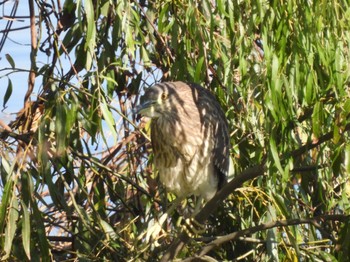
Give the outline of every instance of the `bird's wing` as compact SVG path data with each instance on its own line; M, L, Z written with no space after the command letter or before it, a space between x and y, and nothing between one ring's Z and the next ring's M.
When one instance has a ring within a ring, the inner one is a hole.
M214 152L215 166L219 174L219 189L225 182L226 184L229 168L229 161L230 157L229 154L230 146L230 142L228 128L226 120L226 118L222 119L219 123L216 124L218 125L216 131L214 131L214 149L213 154Z
M200 107L200 111L199 111L202 124L204 127L209 126L212 128L212 132L205 135L212 139L214 145L213 148L213 157L215 166L219 179L219 188L227 179L228 172L229 168L229 160L230 140L229 135L228 124L224 113L219 103L215 97L210 91L195 84L190 86L198 91L198 97L196 102L199 109Z

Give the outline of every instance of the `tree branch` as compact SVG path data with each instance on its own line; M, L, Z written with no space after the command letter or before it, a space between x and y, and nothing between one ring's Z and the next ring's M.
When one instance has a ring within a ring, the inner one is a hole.
M213 241L202 248L198 255L199 257L203 256L213 249L221 245L226 242L235 240L242 236L249 235L253 234L260 231L277 227L283 227L302 224L311 224L319 228L319 221L329 221L327 220L344 222L350 218L350 215L322 215L311 218L291 219L286 220L274 221L263 224L243 230L239 231L223 236L219 237Z
M333 131L331 131L327 133L319 137L320 138L316 141L318 142L310 142L304 145L297 149L285 154L281 157L281 160L287 159L290 157L294 157L292 158L299 156L308 151L332 139L333 137ZM342 129L343 133L350 130L350 123L349 123Z
M195 219L198 223L203 224L207 219L211 213L215 211L218 205L223 202L223 200L227 198L233 191L241 186L244 182L255 178L259 176L264 174L264 165L258 165L247 169L237 176L219 191L201 210L195 217ZM190 238L184 230L177 239L175 239L163 256L160 262L166 262L171 260L175 258L175 257L189 240Z
M265 168L265 160L261 164L247 169L237 176L212 198L195 217L195 220L201 224L202 224L206 221L210 214L214 212L219 204L223 202L233 191L241 186L245 182L264 174ZM162 257L161 262L165 262L174 259L179 252L181 251L185 244L189 241L190 238L185 231L182 231L178 238L174 240ZM304 145L297 149L287 153L281 156L281 160L287 159L290 157L294 158L301 155L310 150L332 139L333 137L333 132L329 132L322 136L321 136L317 142L310 142ZM350 124L348 124L344 127L343 132L350 130ZM281 222L272 222L275 223L282 223ZM231 234L238 234L236 232ZM282 224L278 226L284 226Z
M31 41L31 69L29 74L28 83L28 89L26 93L24 101L25 103L30 99L30 95L31 95L34 88L36 73L36 65L37 45L37 35L35 23L35 15L34 4L33 0L29 0L30 23Z

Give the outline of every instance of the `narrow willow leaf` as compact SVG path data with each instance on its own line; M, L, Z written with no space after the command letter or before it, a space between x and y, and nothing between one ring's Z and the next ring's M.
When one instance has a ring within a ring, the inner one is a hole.
M59 189L52 180L52 176L49 170L46 170L44 174L43 174L52 200L55 205L56 206L60 208L68 208L67 205L66 200L65 202L64 197L59 190Z
M134 56L135 47L135 43L133 35L134 30L133 29L131 26L128 26L125 33L126 35L126 43L127 47L129 50L132 56L133 54Z
M113 228L114 227L112 227L105 221L101 219L100 222L102 226L104 231L109 237L110 238L114 240L117 238L117 235Z
M23 215L22 222L22 242L24 250L26 255L29 260L31 259L30 247L31 245L31 232L30 217L30 213L27 205L22 201L21 202Z
M8 80L8 85L4 96L3 107L5 107L8 101L12 94L13 88L12 82L9 78Z
M40 249L40 255L41 261L51 261L50 254L50 248L46 234L42 216L40 211L35 202L31 203L33 212L32 210L33 219L35 219L36 225L36 231L38 242Z
M341 133L340 129L338 125L334 125L333 130L333 142L334 144L338 144L341 138Z
M314 106L312 117L312 128L315 138L319 138L321 134L321 127L323 126L323 122L322 119L323 119L322 115L323 105L322 107L322 102L317 101Z
M29 207L31 200L32 196L32 192L34 191L32 183L31 178L28 173L24 172L23 172L20 179L21 181L22 187L21 194L22 192L21 203L21 209L22 217L21 215L22 223L22 242L25 253L28 259L31 260L31 254L30 250L31 242L30 236L31 237L30 213L30 211Z
M15 67L15 63L12 57L8 54L5 55L7 60L11 66L13 70Z
M307 104L307 105L311 104L314 96L313 80L313 76L312 73L309 73L307 78L306 87L305 100Z
M279 156L276 145L275 139L274 139L272 135L270 138L270 149L274 162L275 165L281 174L284 174L284 171L281 165Z
M102 76L107 82L107 93L108 97L113 97L113 93L114 91L119 85L115 80L115 74L114 70L109 70L106 75L107 76Z
M298 261L297 258L300 257L300 252L298 242L301 242L302 240L299 233L298 228L297 226L293 226L291 227L287 227L285 230L288 236L288 238L291 244L294 248L294 250L296 253L296 255L294 261Z
M86 52L85 70L90 70L93 62L96 37L96 28L94 18L94 14L95 14L93 5L91 0L86 0L85 2L84 0L85 6L86 18L87 26L86 37L84 49Z
M345 148L344 161L344 165L346 172L346 174L350 174L350 144L348 144L348 146L347 144Z
M105 0L103 4L103 1L100 2L102 2L101 5L100 9L101 11L101 15L107 17L108 15L110 4L111 3L107 0Z
M91 105L89 110L89 114L87 124L88 124L85 128L90 135L94 138L96 134L102 127L101 120L100 111L98 108L98 100L94 95L91 101ZM94 140L95 139L92 139L92 143Z
M102 113L103 116L109 128L113 138L114 138L114 141L116 141L117 136L115 128L115 122L112 114L108 107L108 106L104 98L102 96L102 102L101 100L100 106Z
M13 179L11 179L14 166L15 166L16 162L14 160L12 166L10 166L6 160L7 159L1 158L3 170L7 173L6 178L7 176L7 181L2 182L5 184L2 192L0 210L0 232L4 232L4 228L6 220L5 217L7 214L8 207L10 204L10 200L13 193L13 186L14 182Z
M165 25L165 23L167 20L167 18L165 18L167 13L168 13L168 10L169 4L166 3L162 8L160 14L159 13L158 25L158 29L159 33L164 33L164 30L163 29Z
M8 212L8 216L6 220L7 221L5 231L5 237L4 242L5 240L4 247L4 252L7 254L2 258L5 260L9 257L11 252L13 240L17 229L17 221L19 216L18 207L18 202L17 197L14 190L13 192L12 190L12 195L10 203Z
M74 99L70 99L70 106L67 108L65 110L66 119L65 132L69 138L69 135L72 131L72 129L74 126L77 116L77 111L79 107L78 102Z
M334 255L334 254L327 253L330 251L326 251L320 250L318 251L323 262L324 261L331 262L335 262L342 261L339 258L338 256L338 260Z
M271 77L273 81L272 83L274 83L274 81L278 79L278 74L279 64L278 57L275 55L273 55L272 65L271 72Z
M291 216L291 214L289 208L288 209L285 203L285 200L281 195L277 194L273 194L273 196L278 207L281 212L286 218L290 218Z
M225 9L225 5L226 1L220 0L218 0L217 3L217 5L221 14L227 17L229 17L229 15L226 11Z
M5 231L3 230L5 225L5 217L7 213L7 208L9 205L10 195L11 197L13 186L13 181L11 180L7 182L4 189L2 193L2 199L0 209L0 226L1 232Z
M94 58L93 56L94 54L93 49L94 51L94 46L91 42L87 49L86 55L85 59L86 57L85 65L84 65L86 70L90 70L91 69Z
M93 44L95 41L95 30L96 32L94 17L94 8L91 0L86 0L85 2L84 0L85 6L85 10L87 26L86 36L85 49L86 50L88 50L88 46L89 48L92 42Z
M57 156L61 156L65 154L65 151L67 147L66 142L66 122L67 116L64 103L65 102L61 101L57 103L56 110L55 132L56 138L56 150Z
M150 59L149 58L148 53L145 47L143 46L141 46L141 57L143 61L144 66L148 67L149 66L151 65Z
M278 259L278 247L277 242L278 244L277 234L277 230L276 228L272 228L267 230L266 244L267 252L268 256L270 261L277 261ZM276 221L277 219L276 213L276 209L274 206L270 205L268 207L267 217L268 221Z
M200 82L202 78L201 77L202 71L203 73L203 68L202 68L204 60L204 56L203 56L201 57L200 57L197 63L196 70L195 68L194 82Z
M60 47L59 53L61 54L65 52L69 53L74 49L75 49L79 41L81 41L80 27L78 22L68 29L62 41L62 45Z

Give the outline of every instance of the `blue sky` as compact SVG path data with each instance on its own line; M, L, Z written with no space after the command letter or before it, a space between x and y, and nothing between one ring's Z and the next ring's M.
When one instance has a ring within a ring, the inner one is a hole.
M10 32L3 48L0 53L0 118L3 122L8 123L16 117L16 113L23 108L24 101L24 97L27 91L28 85L28 72L22 73L14 73L8 76L5 75L12 70L3 71L4 68L12 68L6 58L6 54L9 54L15 62L16 68L28 70L30 69L30 49L31 51L30 40L31 37L29 28L23 30ZM28 16L29 12L28 1L18 1L19 4L16 15L19 16ZM14 3L12 0L0 6L0 16L10 16ZM12 81L13 89L12 95L6 105L5 109L2 107L5 93L7 89L9 78ZM12 29L27 26L29 26L29 19L22 19L13 22ZM39 51L37 58L37 62L38 66L44 63L49 63L47 56ZM36 83L35 89L32 95L32 101L36 100L36 95L42 83L41 78L37 77L35 84ZM7 24L8 20L4 19L0 19L0 30L4 30ZM154 79L144 76L148 84L153 84ZM116 122L119 123L121 118L118 114L114 113ZM69 62L65 60L62 55L62 62L67 64L66 68L70 68ZM119 108L118 102L113 100L112 104L117 108ZM161 77L160 69L156 76L159 80ZM45 27L42 30L42 34L46 33ZM140 66L139 71L143 71L143 67ZM63 39L63 31L60 38ZM40 39L45 39L45 35ZM108 128L103 129L108 131Z
M24 96L27 90L28 84L28 73L16 73L12 74L8 77L4 76L11 71L3 71L4 68L10 68L10 65L6 58L6 54L9 54L15 62L16 68L25 69L30 69L30 32L29 28L23 30L10 32L3 48L0 54L0 109L0 119L7 123L16 116L14 114L23 107ZM7 104L7 108L3 109L3 103L4 95L7 89L8 83L8 78L12 79L13 89L12 95ZM28 1L18 1L19 4L16 15L19 16L28 16L29 12ZM9 1L1 6L0 12L2 17L10 14L14 3L13 1ZM29 25L29 19L21 19L13 22L12 29L27 26ZM8 21L7 19L2 18L0 21L0 30L4 30ZM39 55L38 60L45 59Z

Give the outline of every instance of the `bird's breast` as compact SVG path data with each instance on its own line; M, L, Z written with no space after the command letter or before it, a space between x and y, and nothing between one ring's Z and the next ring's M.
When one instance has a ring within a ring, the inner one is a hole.
M167 118L159 118L153 121L151 127L151 136L154 155L154 163L159 172L161 181L168 190L174 193L178 196L197 195L202 195L207 200L215 194L217 187L217 181L214 172L213 162L210 158L210 152L214 146L212 140L207 137L209 132L207 128L205 133L196 120L191 118L187 119L186 123Z

